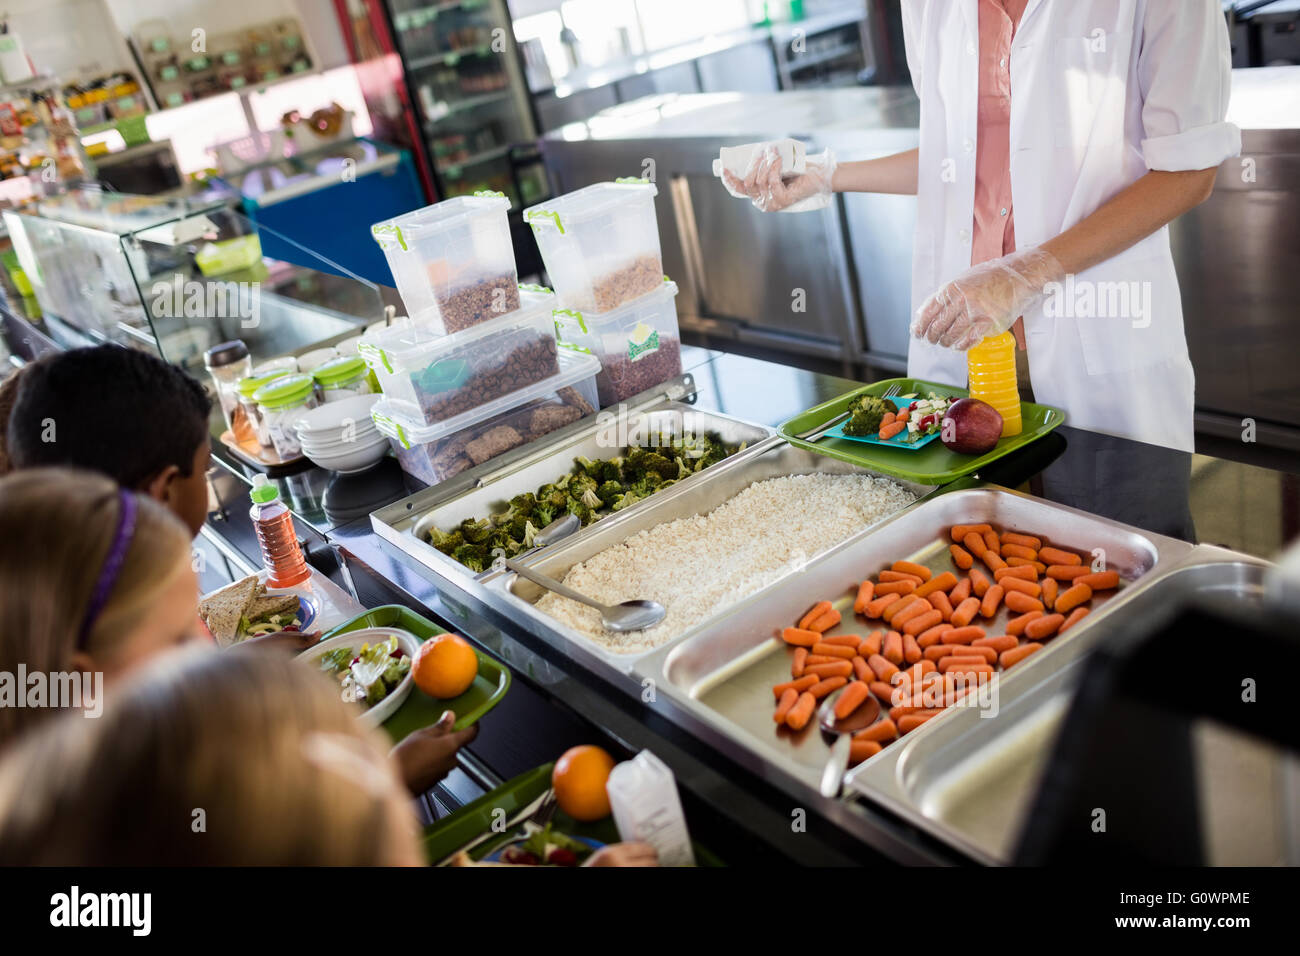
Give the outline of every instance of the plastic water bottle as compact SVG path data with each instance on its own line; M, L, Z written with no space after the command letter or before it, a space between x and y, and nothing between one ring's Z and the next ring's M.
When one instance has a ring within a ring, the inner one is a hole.
M987 402L1003 416L1002 437L1018 435L1022 429L1021 404L1018 389L1015 352L1016 344L1013 334L1009 331L985 339L967 352L970 397Z
M269 482L265 475L257 474L254 479L250 497L253 503L250 513L268 575L267 585L272 588L289 588L306 580L312 575L298 541L289 509L280 501L278 489Z

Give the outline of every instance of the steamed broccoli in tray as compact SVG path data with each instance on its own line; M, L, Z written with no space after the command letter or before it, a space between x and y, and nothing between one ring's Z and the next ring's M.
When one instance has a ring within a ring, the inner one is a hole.
M624 509L649 496L742 450L746 446L726 443L718 433L682 436L663 433L650 437L648 445L628 447L621 456L597 460L577 456L569 473L530 492L511 497L506 510L482 520L467 519L450 532L431 528L428 539L434 547L476 573L489 569L498 557L513 557L531 548L536 534L557 518L573 513L583 527L613 512Z
M844 434L854 436L866 436L878 434L885 412L895 411L893 407L886 401L874 395L862 395L851 402L849 408L851 415L843 427Z

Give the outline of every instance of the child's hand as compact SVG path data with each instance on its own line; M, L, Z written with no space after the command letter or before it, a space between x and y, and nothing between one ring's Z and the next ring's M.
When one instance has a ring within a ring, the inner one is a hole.
M649 843L625 842L602 847L590 856L583 866L602 867L658 867L657 851Z
M393 748L392 755L397 762L403 779L411 793L417 795L424 793L448 775L456 766L456 754L460 748L476 738L478 731L477 724L457 732L451 729L456 715L450 710L444 713L436 724L413 732Z
M233 645L233 648L244 648L260 652L285 653L296 654L306 650L320 640L320 632L304 633L297 631L285 630L265 635L247 638L243 641Z

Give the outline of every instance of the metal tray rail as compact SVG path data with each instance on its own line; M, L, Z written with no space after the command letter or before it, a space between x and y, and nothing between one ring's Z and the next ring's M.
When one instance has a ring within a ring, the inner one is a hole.
M909 821L984 863L1009 863L1024 816L1032 802L1083 661L1083 650L1108 632L1103 620L1091 627L1088 640L1073 642L1072 653L1056 655L1061 666L1029 673L1023 681L1003 685L998 717L984 720L976 710L959 708L934 720L849 773L845 788L859 796L886 806ZM1219 548L1197 546L1164 573L1134 590L1123 611L1129 619L1151 613L1190 594L1212 591L1250 600L1262 597L1268 564Z
M858 582L901 558L942 570L951 569L947 531L952 524L987 522L1002 530L1017 530L1045 536L1054 544L1106 550L1108 566L1120 571L1123 586L1118 593L1094 597L1092 612L1068 633L996 679L997 692L1002 695L1018 682L1048 675L1072 656L1071 646L1082 649L1113 608L1124 603L1139 585L1154 579L1192 546L993 485L940 492L820 558L797 577L773 584L742 605L639 661L633 671L714 737L726 741L728 751L754 769L773 768L816 788L830 748L815 727L796 734L773 726L771 686L789 679L789 653L775 631L797 620L817 599L837 600L845 620L829 633L866 633L875 628L850 613ZM946 714L931 721L861 766L866 766L925 734L950 716ZM1001 633L1008 614L1003 608L992 622L984 622L990 634Z

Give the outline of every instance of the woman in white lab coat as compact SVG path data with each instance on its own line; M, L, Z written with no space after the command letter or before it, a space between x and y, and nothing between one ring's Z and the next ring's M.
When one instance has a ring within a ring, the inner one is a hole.
M838 164L830 153L808 157L807 173L783 180L776 150L765 150L742 179L725 174L728 189L766 211L823 206L835 190L918 194L912 273L913 337L907 362L910 377L965 385L967 347L1013 327L1026 350L1035 399L1066 409L1070 425L1192 451L1194 383L1166 224L1209 197L1218 165L1240 152L1240 132L1225 120L1230 85L1230 49L1219 0L902 0L907 61L921 106L919 149L874 160ZM992 217L1015 215L1009 248L996 248L991 257L971 247L990 232L988 218L975 218L992 196ZM1002 150L995 161L976 147L993 95L1003 96ZM1009 197L988 184L989 161L1002 162Z

